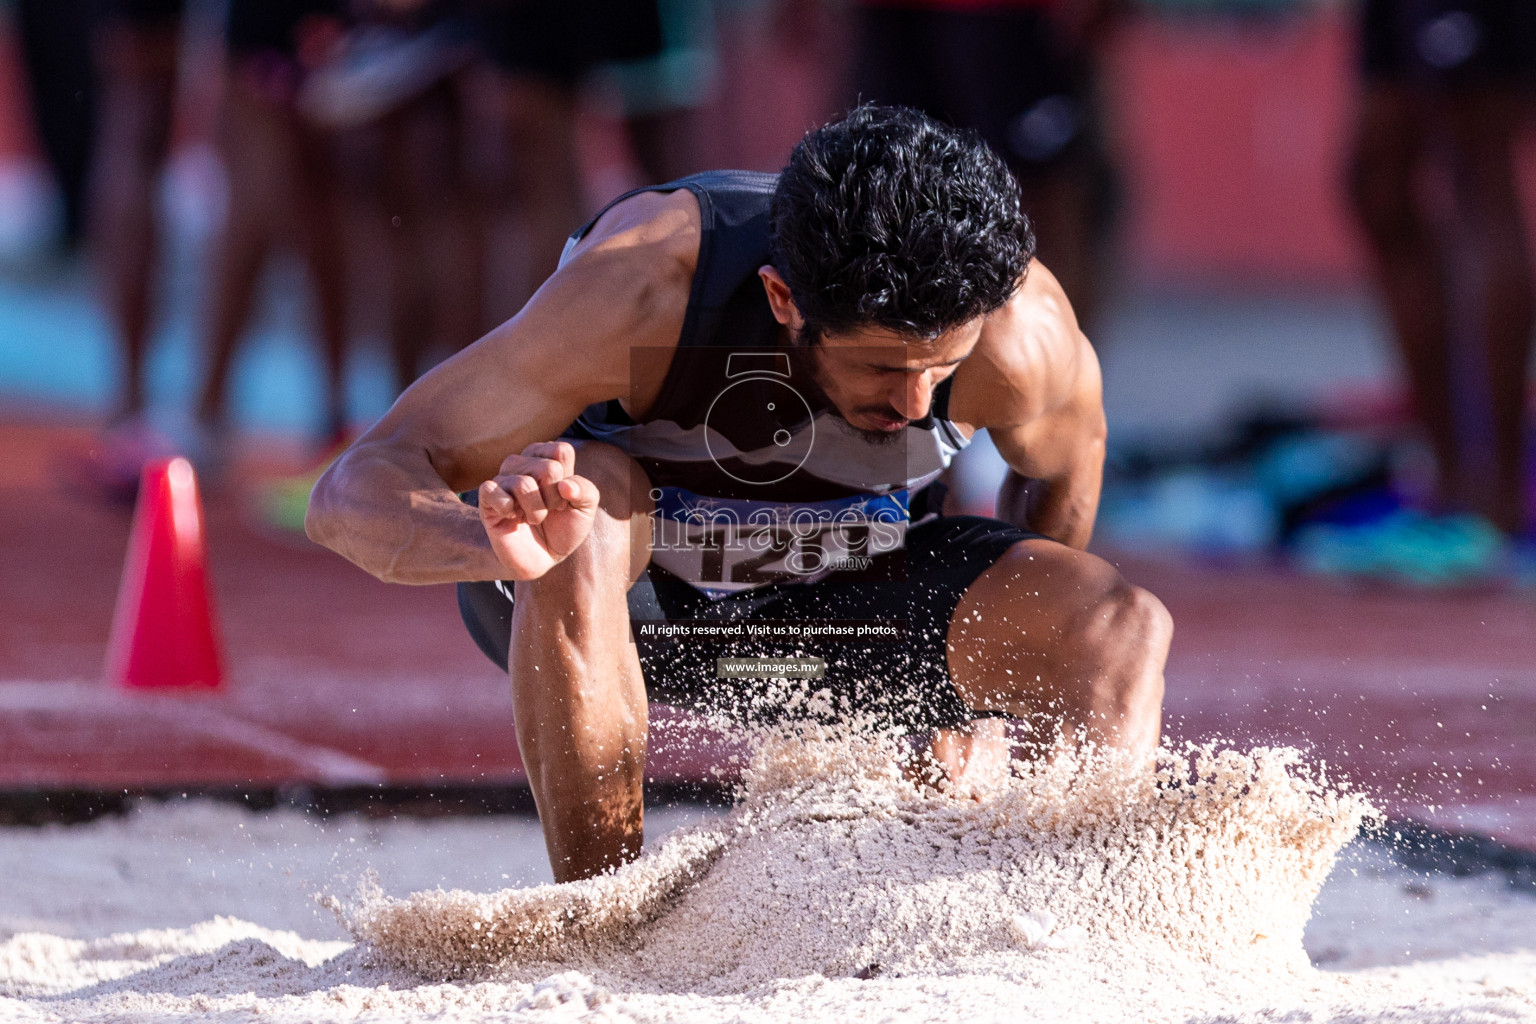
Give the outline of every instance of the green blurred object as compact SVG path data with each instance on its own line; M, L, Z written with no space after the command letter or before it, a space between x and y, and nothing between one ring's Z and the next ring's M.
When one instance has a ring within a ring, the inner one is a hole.
M319 478L350 445L352 439L346 438L337 441L327 449L313 468L301 473L268 481L260 486L257 493L261 518L268 525L287 532L303 533L310 494Z
M1381 580L1428 588L1489 582L1502 576L1508 560L1508 545L1504 535L1483 517L1472 515L1432 516L1407 508L1375 520L1351 525L1315 524L1301 528L1294 542L1294 559L1303 570L1330 576Z
M296 481L273 482L261 490L260 497L262 518L269 525L285 531L303 533L308 501L313 482L308 487L296 485Z

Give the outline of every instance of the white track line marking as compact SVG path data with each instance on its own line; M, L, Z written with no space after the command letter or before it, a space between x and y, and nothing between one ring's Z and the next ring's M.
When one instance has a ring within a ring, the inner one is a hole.
M328 785L364 785L386 782L389 774L383 767L319 744L309 743L204 703L210 695L198 693L181 697L164 694L126 694L100 683L0 683L0 712L46 711L82 713L96 718L138 714L292 764L307 777Z
M298 740L284 733L208 707L184 708L171 718L179 724L186 723L205 735L295 764L311 775L316 781L329 785L360 785L386 782L389 773L382 767L325 746Z

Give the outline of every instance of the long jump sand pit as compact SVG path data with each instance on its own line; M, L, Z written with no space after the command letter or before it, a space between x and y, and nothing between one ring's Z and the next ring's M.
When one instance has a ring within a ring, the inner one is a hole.
M1114 763L1022 766L989 791L960 797L913 788L879 739L802 738L770 740L759 747L737 806L677 829L618 874L571 885L498 886L494 871L515 856L537 855L536 830L490 839L483 823L310 824L294 815L250 815L232 808L164 808L74 831L5 838L0 865L22 902L1 910L0 1015L23 1020L274 1020L951 1021L1536 1021L1536 900L1496 877L1419 876L1393 864L1379 844L1352 840L1372 812L1366 800L1330 783L1293 751L1201 749L1161 754L1156 771ZM181 926L102 932L112 922L154 920L152 906L91 921L57 887L70 876L68 842L97 844L75 869L84 891L120 875L124 906L157 899L193 913L187 890L207 882L228 913ZM446 857L474 870L465 888L409 889ZM232 851L219 862L173 863L217 834ZM317 887L345 933L306 898ZM379 877L348 888L366 866Z

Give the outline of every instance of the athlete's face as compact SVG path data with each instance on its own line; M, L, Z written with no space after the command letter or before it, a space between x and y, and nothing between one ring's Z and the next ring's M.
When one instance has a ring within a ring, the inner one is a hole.
M924 418L931 411L934 389L953 374L973 348L982 330L979 319L929 341L912 339L883 329L862 329L825 337L808 352L814 379L831 406L854 428L873 437L898 435L910 422Z
M932 339L917 339L883 328L862 328L825 336L816 346L799 349L797 362L808 366L812 379L830 406L851 426L872 440L893 440L911 422L926 417L931 409L934 390L955 371L979 341L984 318L978 318ZM761 272L774 314L790 331L798 333L804 324L790 299L788 289L774 269L766 266Z

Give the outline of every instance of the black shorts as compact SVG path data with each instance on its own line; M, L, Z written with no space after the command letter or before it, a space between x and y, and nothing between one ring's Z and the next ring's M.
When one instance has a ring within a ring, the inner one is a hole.
M1066 50L1048 14L1035 8L959 11L922 10L893 6L871 6L858 11L858 38L853 81L858 100L913 107L957 126L973 128L1019 173L1045 169L1080 155L1096 143L1087 63Z
M696 620L785 623L880 622L904 628L904 641L827 640L698 642L635 638L648 695L654 701L744 722L774 721L787 716L820 718L825 707L832 715L867 714L884 723L912 731L953 726L988 714L971 711L955 692L947 670L946 640L950 619L964 592L1014 544L1041 536L992 518L948 515L914 526L908 530L905 551L877 557L904 561L900 583L882 579L879 565L859 580L826 579L810 583L773 584L713 600L679 578L652 564L628 593L632 627L645 622ZM507 666L512 611L511 584L476 582L458 585L458 603L468 631L482 651L504 671ZM783 684L764 679L720 678L717 659L742 657L824 659L825 677L804 682L803 693L825 692L830 702L786 707Z
M1430 88L1449 88L1529 81L1536 77L1536 4L1528 0L1365 0L1361 6L1359 48L1362 73L1368 81L1421 85Z
M179 24L185 12L185 0L97 0L97 18L104 22L114 21L145 29L175 27Z
M490 63L508 74L536 77L565 88L575 88L597 64L654 57L663 51L663 28L657 0L479 0L471 6L473 33Z
M225 36L227 46L231 53L244 56L266 53L297 60L300 43L299 32L307 22L329 19L340 26L344 9L341 0L229 0Z

